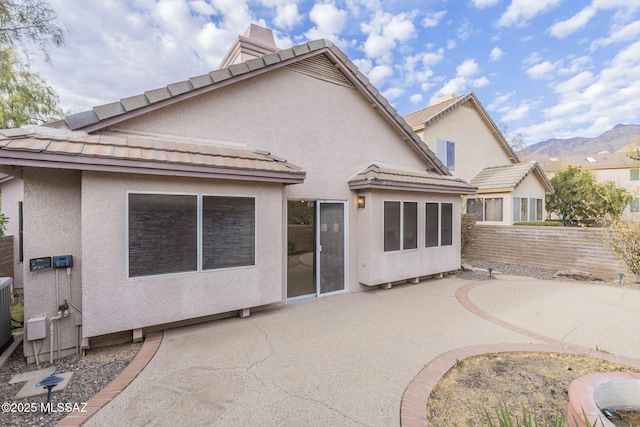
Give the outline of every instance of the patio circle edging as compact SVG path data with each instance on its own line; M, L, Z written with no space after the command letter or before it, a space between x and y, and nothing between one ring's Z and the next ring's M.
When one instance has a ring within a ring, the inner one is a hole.
M470 290L487 282L477 281L461 286L456 292L456 298L466 309L487 321L535 340L541 341L541 343L510 343L477 345L459 348L439 355L427 364L414 378L406 388L401 401L400 418L400 426L405 427L426 427L430 425L426 417L429 396L433 389L440 380L457 362L470 357L491 353L518 352L544 352L570 354L581 354L604 359L609 361L626 365L636 368L640 368L640 360L630 358L572 344L536 333L504 321L481 309L470 301L468 294Z
M126 368L108 384L86 402L85 413L73 412L57 422L55 427L72 426L80 426L84 423L99 410L106 405L123 391L138 375L147 365L151 360L162 342L163 336L163 332L156 332L147 335L143 344Z

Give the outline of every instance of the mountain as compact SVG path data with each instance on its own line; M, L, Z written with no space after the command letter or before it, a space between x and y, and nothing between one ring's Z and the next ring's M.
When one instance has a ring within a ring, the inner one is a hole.
M630 144L640 139L640 125L628 124L618 124L611 129L598 136L593 138L577 137L565 139L559 139L555 138L533 144L525 148L525 155L543 154L554 156L572 155L581 154L596 154L603 151L615 152Z

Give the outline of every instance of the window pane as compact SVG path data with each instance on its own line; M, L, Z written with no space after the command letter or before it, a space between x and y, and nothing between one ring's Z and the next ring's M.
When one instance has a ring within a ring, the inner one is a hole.
M484 198L485 208L485 221L502 221L503 217L503 198Z
M631 169L630 172L630 180L635 181L636 181L640 180L640 169Z
M451 142L452 141L447 141L446 148L446 165L451 171L455 170L455 143Z
M250 197L235 197L203 196L203 204L202 223L203 269L215 269L255 265L255 199Z
M467 199L467 214L474 214L476 217L476 221L483 221L483 199Z
M439 139L437 141L436 150L436 154L439 160L440 160L446 165L447 143L447 141Z
M520 200L522 200L518 197L514 197L513 200L513 222L519 222L520 220Z
M530 203L529 208L529 221L536 221L537 206L535 198L531 198L529 202Z
M536 220L541 221L543 220L543 203L542 199L536 199Z
M129 210L128 214L129 226L129 277L134 277L192 271L197 271L197 197L193 195L138 194L129 194Z
M417 238L417 202L404 202L403 207L403 249L415 249L418 247Z
M384 251L391 251L400 250L400 202L384 202Z
M631 201L630 207L630 211L633 212L640 212L640 198L633 198Z
M521 202L520 217L521 215L520 221L524 222L529 220L528 219L528 199L526 198L521 198Z
M451 203L441 203L441 245L444 246L448 245L452 245L452 233L453 229L452 222L452 211L453 211Z
M426 216L425 221L426 225L425 230L425 247L433 247L438 246L439 242L439 203L426 203Z

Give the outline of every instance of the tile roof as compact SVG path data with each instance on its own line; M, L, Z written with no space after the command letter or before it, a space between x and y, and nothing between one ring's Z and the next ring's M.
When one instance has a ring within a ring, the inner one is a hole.
M160 88L104 105L96 106L91 110L65 116L65 123L72 130L80 129L89 132L99 130L144 113L203 94L242 79L276 68L292 64L313 56L323 54L343 73L359 91L369 97L373 105L403 134L405 139L423 158L431 163L434 169L449 176L449 171L399 114L383 95L370 83L368 79L346 55L330 41L321 39L295 46L240 63L233 64L226 68L220 69Z
M629 156L630 153L616 152L614 153L608 153L588 155L557 156L541 155L522 156L524 158L537 161L545 172L557 173L571 166L580 167L590 170L613 169L619 169L640 168L640 160L636 160ZM590 157L592 161L587 160Z
M469 182L478 187L478 193L490 192L498 190L507 191L513 191L529 174L533 172L539 176L547 187L548 192L552 191L552 186L544 174L539 165L534 161L529 163L522 163L511 165L489 167L484 169Z
M349 185L352 190L365 189L381 189L428 192L443 192L455 194L475 194L476 187L459 178L439 175L426 171L415 170L392 166L377 162L362 170L349 180Z
M280 182L287 183L302 183L306 173L300 168L267 152L251 150L247 147L242 147L176 139L170 137L146 136L109 132L95 133L61 131L39 127L29 127L22 129L0 130L0 164L8 164L16 166L36 166L75 169L141 173L145 174L191 176Z
M454 110L467 102L471 102L475 107L480 115L487 123L492 132L503 148L514 163L520 163L519 157L511 147L498 127L473 92L460 96L454 96L441 102L410 114L404 117L405 121L416 131L427 127Z

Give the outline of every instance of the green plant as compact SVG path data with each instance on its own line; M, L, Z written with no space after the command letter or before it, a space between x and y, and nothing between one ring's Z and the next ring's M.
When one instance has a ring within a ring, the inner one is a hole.
M22 330L21 324L23 326L24 318L24 305L23 301L21 297L16 297L10 306L10 315L12 322L12 327L14 332L18 332Z
M0 213L0 241L4 240L5 234L7 230L7 224L9 221L9 217L5 216L4 214Z
M556 413L553 424L547 423L541 424L535 411L531 412L522 406L522 418L512 415L506 404L501 404L497 411L497 424L493 419L485 407L483 405L483 413L481 417L484 422L482 425L490 427L566 427L565 419L562 415ZM592 424L583 410L584 424L588 427L598 427L598 419ZM574 416L572 427L580 426Z

